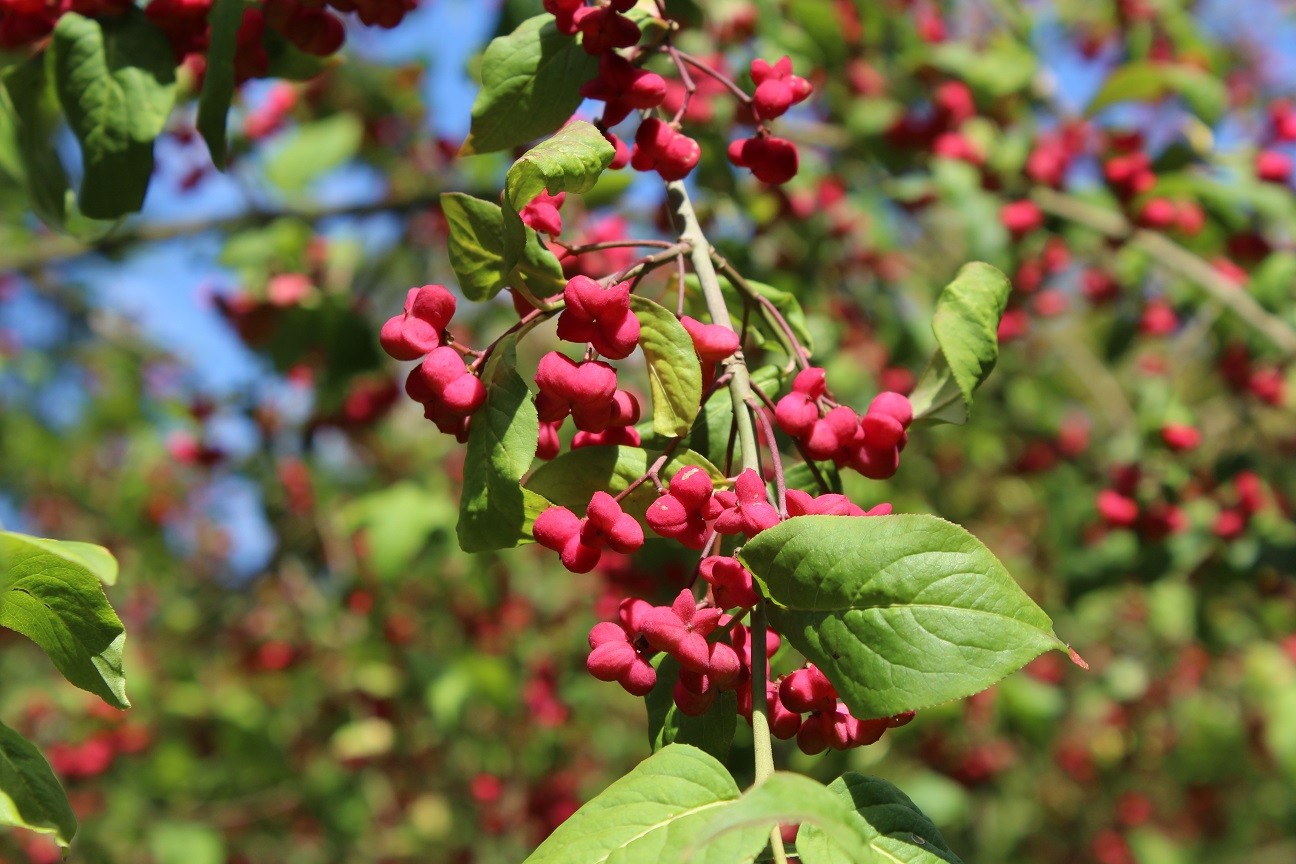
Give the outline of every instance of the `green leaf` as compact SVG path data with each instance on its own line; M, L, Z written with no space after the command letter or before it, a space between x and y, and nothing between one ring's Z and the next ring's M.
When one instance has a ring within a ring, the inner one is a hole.
M367 557L379 577L392 580L402 577L438 530L449 527L455 520L457 510L442 490L427 489L409 479L351 501L338 515L348 531L365 531Z
M994 267L980 262L963 265L951 283L944 288L937 302L932 325L940 350L940 357L933 360L914 394L915 418L937 419L958 423L964 422L975 390L992 371L998 356L997 329L1006 305L1011 286L1006 276ZM963 411L941 412L951 405L948 376L952 378L963 401Z
M11 135L18 160L17 164L6 167L26 189L31 208L42 221L56 229L63 229L67 216L69 185L67 176L53 144L60 118L59 108L47 81L45 55L37 55L4 71L0 78L0 111L9 119L7 133Z
M630 295L631 309L639 321L641 329L640 343L647 365L653 409L653 430L660 435L677 438L688 433L701 407L702 385L701 367L691 338L674 314L657 303L637 295Z
M660 454L639 447L621 446L593 446L569 451L538 467L526 483L526 488L554 503L583 514L594 492L601 490L617 495L645 473ZM702 467L716 480L723 479L719 470L702 456L684 448L678 448L659 474L667 481L676 471L688 466ZM651 482L645 482L620 501L623 510L643 523L646 509L658 496Z
M739 799L739 789L723 765L699 749L675 743L653 754L573 814L526 859L525 864L636 864L640 862L679 862L700 832L730 803ZM749 830L727 835L692 857L695 864L735 864L753 858L764 845L764 833Z
M1228 103L1227 91L1223 82L1209 72L1191 65L1147 62L1138 62L1121 67L1110 74L1085 110L1087 115L1092 115L1109 106L1121 102L1158 100L1172 94L1179 94L1191 110L1206 123L1213 124L1223 115Z
M301 125L284 135L268 158L265 167L266 177L276 186L290 194L302 193L316 177L345 163L354 157L358 151L363 137L363 127L359 117L349 113L339 113L323 119Z
M539 505L533 494L529 496L519 483L533 460L539 432L536 410L525 382L516 371L516 333L497 345L481 376L488 393L486 401L472 419L464 463L464 480L457 531L460 547L468 553L513 547L522 541Z
M914 413L915 421L938 422L960 425L967 422L969 411L943 353L938 350L931 359L918 384L909 397Z
M139 10L132 8L127 13L98 20L73 13L62 14L55 28L51 45L56 90L70 126L80 143L85 168L79 195L80 209L89 217L111 219L141 209L153 168L153 141L161 132L175 99L175 61L167 38Z
M506 274L503 269L503 214L499 205L461 193L443 193L440 202L449 227L448 256L464 295L470 300L479 301L489 300L515 279L522 279L530 293L538 297L547 297L561 290L566 283L559 260L547 249L533 229L525 226L526 239L523 254L512 274Z
M470 133L461 150L463 156L509 149L553 132L569 119L581 102L580 87L597 74L597 60L582 49L575 39L557 31L551 15L542 14L524 21L512 34L494 39L488 46L481 60L482 86L472 107Z
M770 624L827 675L855 717L884 717L960 698L983 690L1047 650L1066 648L1053 633L1050 618L1027 596L988 549L963 528L927 514L871 517L810 516L793 518L763 532L742 547L739 555L773 603L769 610Z
M122 664L122 650L125 639L124 627L104 595L100 580L116 576L103 559L107 552L89 544L66 544L9 532L0 532L0 612L0 625L25 635L39 645L71 684L97 695L116 708L128 708Z
M645 698L648 720L650 746L655 752L672 743L693 745L722 761L727 757L737 725L737 702L735 690L718 692L714 702L706 712L697 716L684 715L674 704L673 693L679 670L678 662L667 655L661 655L657 663L657 683Z
M228 858L228 852L223 834L213 827L196 822L163 821L156 824L149 830L149 847L155 864L225 864Z
M0 723L0 823L51 835L63 847L68 847L77 829L77 821L61 785L44 756L33 744L5 725Z
M214 166L221 171L225 169L227 146L227 118L235 87L235 56L237 49L237 32L240 26L245 6L244 0L215 0L209 13L210 37L202 88L200 93L196 126L207 144Z
M848 772L826 787L852 810L851 821L866 838L866 847L872 855L865 860L911 864L961 864L960 859L951 851L937 828L901 790L885 780ZM815 824L804 824L797 833L797 852L805 864L854 864L862 859L858 847L843 848Z
M796 823L816 825L840 846L857 851L864 847L868 838L851 809L841 798L819 782L803 775L777 771L765 780L749 789L739 801L726 807L695 837L686 857L691 853L736 831L767 837L778 825ZM868 862L876 859L856 856L851 861ZM878 858L879 864L886 860Z
M1027 89L1033 81L1037 68L1037 58L1030 48L1010 39L1003 38L994 41L988 46L975 46L962 42L947 42L931 48L929 55L923 57L923 63L963 78L976 93L991 99L999 99Z

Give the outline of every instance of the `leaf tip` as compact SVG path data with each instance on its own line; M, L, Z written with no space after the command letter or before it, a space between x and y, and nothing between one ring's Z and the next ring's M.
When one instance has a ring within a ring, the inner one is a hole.
M1067 644L1066 648L1069 658L1073 664L1086 671L1090 671L1090 666L1076 650Z

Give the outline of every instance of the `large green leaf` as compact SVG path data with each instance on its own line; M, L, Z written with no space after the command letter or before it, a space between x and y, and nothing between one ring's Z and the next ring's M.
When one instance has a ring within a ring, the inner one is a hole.
M62 846L68 847L77 829L77 821L61 785L46 759L33 744L5 725L0 723L0 824L11 825L50 835Z
M214 0L209 16L210 26L210 37L202 88L200 93L196 126L207 144L214 166L224 172L227 147L227 118L235 87L235 56L237 49L237 34L245 7L245 0Z
M453 500L440 489L429 489L411 480L403 480L393 485L368 494L349 503L339 514L340 520L349 531L364 531L368 559L379 578L395 580L402 577L437 532L453 524L456 514Z
M569 123L552 136L529 150L510 167L505 181L505 199L515 210L519 210L545 189L551 194L562 192L583 193L592 188L614 157L615 150L598 129L588 122L577 120Z
M518 213L543 190L555 195L561 192L582 193L591 189L615 155L615 149L592 124L577 120L569 123L552 136L529 150L510 167L505 182L503 217L503 270L510 272L523 258L527 240L525 226Z
M1198 67L1184 64L1149 62L1138 62L1121 67L1109 75L1086 109L1086 113L1091 115L1108 106L1122 102L1156 100L1172 94L1179 94L1191 110L1206 123L1213 124L1222 116L1228 105L1227 89L1218 77Z
M439 199L449 227L448 256L464 295L470 300L487 301L514 279L522 279L530 293L538 297L545 297L560 291L566 284L561 265L553 254L543 245L534 229L525 226L526 240L522 256L512 275L503 271L503 214L499 205L461 193L444 193Z
M653 754L577 811L551 834L526 860L525 864L638 864L642 862L681 862L697 836L730 804L739 799L739 789L723 765L699 749L675 743ZM753 859L763 846L767 831L749 829L726 833L691 857L694 864L736 864Z
M363 139L363 124L357 116L349 113L341 113L299 126L284 135L267 158L265 172L268 179L283 191L294 194L304 191L312 181L324 173L342 165L355 156Z
M569 451L538 467L526 483L526 488L554 503L583 514L594 492L602 490L614 495L619 494L645 473L660 454L637 447L625 446L593 446ZM659 472L664 481L682 468L690 466L702 467L716 480L723 479L718 469L699 454L679 447ZM645 482L620 501L623 510L643 523L646 510L658 496L651 482Z
M482 58L482 86L472 107L470 133L462 148L463 155L510 149L553 132L569 119L581 101L580 86L597 74L597 60L580 48L575 39L557 31L551 15L541 14L525 21L509 35L497 38L489 44Z
M963 528L927 514L872 517L808 516L791 519L761 533L741 548L740 556L772 601L769 623L826 674L855 716L870 719L923 708L979 692L1049 649L1066 649L1053 633L1050 618L1027 596L988 549Z
M944 288L937 302L932 325L939 347L939 355L934 358L912 396L915 417L919 419L964 423L976 389L992 371L998 356L998 325L1005 309L1011 286L1006 276L994 267L979 262L963 265L951 283ZM955 404L955 394L961 397L962 406Z
M486 401L472 419L464 463L464 480L457 533L460 546L466 553L513 547L522 541L540 503L536 494L522 488L519 482L533 460L538 438L537 412L525 382L516 371L516 333L499 342L486 366L481 379L489 392Z
M868 838L848 804L819 782L800 774L777 772L744 793L741 799L725 808L698 833L687 853L696 856L696 852L735 832L766 837L781 824L815 824L839 846L862 852ZM858 856L851 860L862 864L875 860Z
M645 698L648 720L649 742L654 752L672 743L693 745L722 761L727 757L737 725L737 694L731 690L719 692L712 706L699 716L689 716L678 710L674 703L673 690L678 677L679 665L672 657L662 654L655 665L657 669L657 683Z
M683 436L689 432L701 406L702 384L701 367L691 338L674 314L657 303L633 294L630 299L631 309L638 319L641 327L640 346L646 359L653 408L652 425L657 434L672 437Z
M69 185L66 173L54 147L54 136L59 123L59 107L48 82L44 55L37 55L7 69L0 76L0 111L7 120L5 134L11 136L16 164L4 166L26 189L31 208L46 224L57 229L63 229L67 214Z
M0 531L0 625L16 631L38 643L69 682L96 695L118 708L129 708L122 668L122 649L125 638L124 627L104 595L101 583L105 576L116 578L103 561L106 551L82 543L63 548L59 542Z
M902 791L888 781L848 772L832 782L827 788L844 801L852 812L851 820L867 840L866 848L871 857L862 857L860 848L843 848L816 824L804 824L797 833L797 852L804 864L856 864L862 859L887 864L961 864L960 859L951 851L937 828Z
M72 12L61 15L55 28L51 45L56 90L70 125L80 143L85 168L79 195L80 208L87 216L110 219L141 209L153 167L153 142L163 128L175 99L175 61L167 38L139 10L131 8L127 13L96 20Z

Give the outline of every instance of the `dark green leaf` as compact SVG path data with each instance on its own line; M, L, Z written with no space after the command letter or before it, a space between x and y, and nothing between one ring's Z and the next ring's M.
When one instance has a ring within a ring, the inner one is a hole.
M161 132L175 99L175 62L168 39L138 10L132 9L125 14L96 20L73 13L62 14L57 23L51 45L56 90L70 126L80 142L84 166L84 177L79 194L80 208L88 217L111 219L142 208L153 166L153 141Z
M645 473L659 454L642 448L625 446L594 446L572 450L538 467L526 483L526 488L554 503L583 514L594 492L601 490L617 495ZM715 479L722 479L718 469L699 454L680 447L659 473L666 481L677 471L686 466L702 467ZM633 515L642 523L647 508L658 496L651 482L644 482L620 502L624 511Z
M492 40L482 58L483 82L473 106L470 133L460 152L467 155L510 149L553 132L569 119L581 102L580 87L597 74L597 60L582 49L574 38L558 32L551 15L542 14L525 21L511 34Z
M8 120L7 134L12 135L17 164L6 167L25 186L32 210L48 225L56 229L63 229L67 216L69 185L66 173L52 142L59 123L59 108L47 81L45 55L37 55L4 71L0 78L0 109Z
M640 346L646 359L653 407L653 429L658 434L671 437L683 436L688 433L700 409L702 390L702 376L700 364L691 338L674 314L657 303L637 295L630 295L631 309L638 319L641 327Z
M1050 618L1020 589L996 557L963 528L930 515L902 515L874 517L807 516L790 519L754 537L739 553L773 603L769 610L771 625L826 674L854 715L864 719L887 716L971 695L991 685L1048 649L1066 649L1053 633Z
M681 862L696 838L729 803L739 799L739 791L732 777L719 762L699 749L675 743L653 754L577 811L540 845L526 860L525 864L627 864L634 862ZM764 843L764 832L749 830L726 834L691 857L695 864L737 864L758 854Z
M0 625L25 635L40 646L70 683L99 696L114 707L129 708L122 668L122 650L125 639L124 627L104 595L100 579L108 572L100 552L88 553L84 544L62 549L57 542L4 531L0 536Z
M937 828L901 790L885 780L849 772L831 783L827 788L844 801L850 809L857 830L867 838L867 850L872 854L867 860L908 864L961 864L960 859L951 851ZM862 859L858 847L843 848L815 824L805 824L797 833L797 851L804 864L855 864Z
M449 228L448 257L464 294L469 300L486 301L515 279L522 279L532 295L546 297L560 291L566 283L561 266L556 257L547 249L533 229L525 227L526 241L522 257L510 279L503 271L503 216L499 205L460 193L444 193L440 200Z
M235 86L234 64L237 47L237 34L245 6L245 0L215 0L209 13L210 33L205 69L198 107L197 127L206 142L214 165L220 172L225 170L227 144L227 118Z
M50 835L63 847L68 847L77 829L77 821L61 785L46 759L35 746L7 726L0 724L0 824L11 825Z
M482 378L488 392L487 400L472 419L464 464L464 481L457 532L460 547L468 553L513 547L522 541L539 505L535 492L528 495L519 482L533 460L538 438L538 422L536 410L525 382L516 371L516 334L502 340L487 363Z
M674 704L673 693L679 670L678 662L663 654L657 665L657 684L645 698L648 720L650 745L655 752L672 743L693 745L722 761L727 757L737 724L737 703L735 691L720 691L711 707L700 716L689 716L679 711Z
M984 263L974 262L963 266L951 283L944 288L937 302L932 325L943 359L933 361L915 393L915 416L925 419L944 419L948 422L962 422L967 414L942 414L940 410L949 407L949 384L944 378L950 376L961 395L965 410L971 406L973 393L993 369L998 357L997 331L1011 288L1009 281L1000 271Z

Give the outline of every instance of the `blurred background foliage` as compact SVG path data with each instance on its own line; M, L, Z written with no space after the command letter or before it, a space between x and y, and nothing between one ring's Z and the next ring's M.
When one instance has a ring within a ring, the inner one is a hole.
M446 189L497 197L506 158L454 156L467 128L475 52L541 4L429 1L390 34L353 28L344 57L307 82L250 82L235 101L231 170L216 174L185 106L171 117L142 215L75 238L41 228L20 185L0 172L0 521L9 529L107 544L121 560L121 582L109 592L127 627L133 709L123 715L58 685L35 647L0 631L0 714L47 752L82 820L75 860L163 864L517 861L579 804L648 753L643 704L585 674L586 632L628 590L661 602L676 592L692 563L656 549L576 577L531 548L465 557L454 540L462 449L433 430L400 392L400 371L377 350L377 329L413 284L452 283L437 195ZM970 861L1263 864L1296 861L1296 567L1291 353L1144 244L1104 235L1103 218L1139 218L1150 196L1198 203L1204 224L1162 233L1199 260L1227 259L1276 326L1296 327L1296 202L1288 185L1258 181L1252 167L1257 146L1292 153L1271 131L1273 101L1293 93L1296 22L1282 2L898 2L712 2L684 42L743 71L749 57L789 55L817 84L816 102L782 123L804 152L800 176L783 191L756 186L724 163L728 102L698 98L685 119L705 149L696 182L719 249L744 273L794 295L839 399L860 408L879 388L908 389L931 353L930 304L961 263L981 258L1015 276L1000 362L967 424L918 432L894 480L842 479L854 501L942 515L967 526L996 552L1093 668L1087 675L1050 656L973 699L927 711L871 748L811 758L781 746L779 761L825 779L850 768L895 779ZM564 240L660 234L659 186L620 172L564 206ZM1102 167L1123 131L1139 131L1160 185L1132 199L1114 194ZM939 87L964 81L976 108L957 128L976 160L907 133L940 112ZM1003 227L1000 206L1058 188L1070 209L1020 237ZM506 302L460 309L455 333L481 343L516 318ZM0 862L56 861L53 844L19 831L0 835ZM1085 138L1054 183L1028 165L1034 153L1069 134ZM1144 517L1132 529L1104 524L1095 501L1112 488L1138 501ZM1159 432L1177 422L1201 429L1201 445L1176 453ZM1259 478L1258 505L1232 524L1243 471ZM729 761L738 779L750 776L750 740L741 729ZM697 23L701 4L677 2L670 9ZM1113 103L1085 119L1100 91Z

